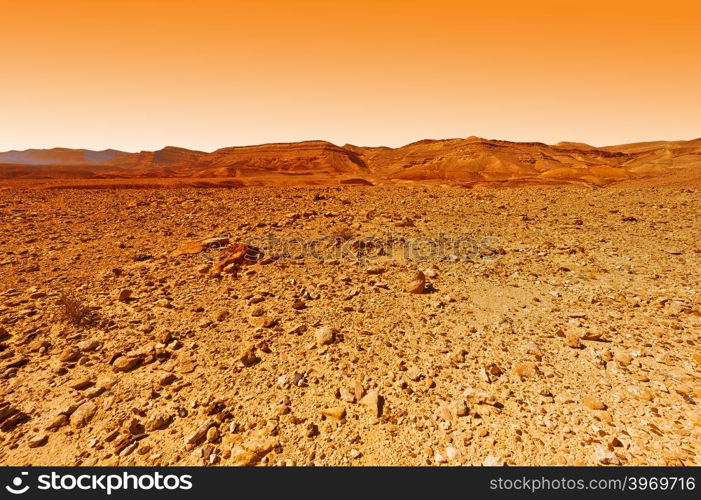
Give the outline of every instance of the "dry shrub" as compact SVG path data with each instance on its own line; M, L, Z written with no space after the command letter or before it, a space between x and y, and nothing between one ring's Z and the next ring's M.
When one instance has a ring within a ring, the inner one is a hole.
M83 299L74 292L64 290L57 301L62 310L62 314L65 320L76 326L88 326L94 324L96 320L96 315L89 306L85 305Z

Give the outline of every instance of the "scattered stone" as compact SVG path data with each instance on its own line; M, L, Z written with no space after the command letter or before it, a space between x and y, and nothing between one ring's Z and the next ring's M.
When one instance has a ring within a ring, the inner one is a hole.
M345 408L341 407L335 407L321 410L321 414L326 417L338 421L342 420L346 417L346 412Z
M598 399L593 396L585 396L582 400L582 404L588 408L592 410L604 410L607 408L605 404Z
M485 466L503 466L505 465L505 461L500 457L492 455L488 455L484 460L482 465Z
M81 342L77 344L78 349L83 352L89 352L97 350L101 344L97 341L93 340L87 340Z
M354 403L356 400L355 394L345 387L341 387L339 390L339 396L342 401L349 403Z
M531 362L522 362L515 365L513 369L514 374L519 377L521 381L528 378L535 378L540 372L537 365Z
M595 460L599 463L606 465L614 465L619 463L616 455L605 446L601 444L596 444L594 450Z
M581 338L577 332L573 330L568 330L566 333L566 341L568 346L575 349L578 349L582 347Z
M142 360L138 357L120 356L114 360L112 365L115 372L127 372L132 370L140 365Z
M29 415L22 411L17 410L9 416L4 418L5 419L0 419L0 431L5 432L9 432L16 428L17 426L26 422L30 420Z
M381 397L378 390L372 390L363 396L358 403L368 408L373 416L380 417L382 409L381 406Z
M31 418L27 414L12 405L8 403L0 403L0 430L4 432L9 432L19 425L29 420Z
M316 343L318 347L331 344L335 341L335 330L330 327L326 326L325 327L321 327L316 330L315 335Z
M249 367L259 362L260 358L257 357L255 353L255 346L252 345L245 348L239 357L239 359L245 367Z
M454 461L460 458L460 452L455 448L451 446L447 446L445 450L445 457L450 461Z
M370 275L378 275L382 274L386 272L386 268L382 266L371 266L366 269L366 273Z
M43 446L48 442L48 435L44 434L45 433L41 433L35 435L28 440L28 444L29 448L35 448Z
M59 428L68 423L69 418L65 413L60 413L53 418L45 427L48 430L54 430Z
M87 398L92 399L99 396L103 393L105 392L105 388L101 387L94 387L87 389L84 393L84 394Z
M629 365L632 361L632 357L629 353L620 351L615 353L613 359L617 362L622 366L624 367Z
M82 377L70 383L69 385L72 389L77 390L82 390L87 388L93 385L93 380L89 377Z
M90 401L86 401L79 406L70 416L70 424L77 428L81 428L87 425L96 413L98 409L97 405Z
M217 441L218 441L220 435L219 434L219 430L215 427L210 427L207 432L206 437L208 442L213 443Z
M204 440L209 429L214 425L215 425L214 421L210 419L206 419L199 424L194 430L185 436L185 443L188 445L195 445Z
M262 317L265 313L265 309L259 306L254 308L250 311L250 316L254 318L258 317Z
M14 415L18 413L19 411L17 408L8 403L0 403L0 422L1 422Z
M412 367L407 370L406 374L409 379L413 381L418 381L421 377L422 375L420 371L416 367Z
M148 432L159 430L165 427L170 423L171 419L160 412L156 412L149 417L146 421L145 426L146 431L150 431Z
M69 363L77 361L81 356L79 349L75 347L70 347L63 350L59 357L59 360L64 363Z
M413 294L422 294L425 290L426 278L423 272L419 271L414 275L412 280L408 283L406 287L406 291Z
M127 428L130 434L136 436L144 434L145 430L145 426L136 418L132 418L129 422Z

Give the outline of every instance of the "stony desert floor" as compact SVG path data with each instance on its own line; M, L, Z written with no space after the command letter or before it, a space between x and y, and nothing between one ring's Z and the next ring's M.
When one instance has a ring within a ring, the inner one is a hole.
M701 304L701 192L687 185L590 188L578 187L477 190L427 187L37 190L25 187L0 191L0 464L34 465L404 465L701 464L700 362ZM468 248L437 247L460 236Z

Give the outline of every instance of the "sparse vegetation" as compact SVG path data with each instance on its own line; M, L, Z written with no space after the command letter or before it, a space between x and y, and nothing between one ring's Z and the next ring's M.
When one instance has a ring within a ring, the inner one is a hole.
M64 319L75 326L87 326L93 324L96 319L96 315L90 307L85 305L84 301L75 291L64 290L61 294L58 301Z

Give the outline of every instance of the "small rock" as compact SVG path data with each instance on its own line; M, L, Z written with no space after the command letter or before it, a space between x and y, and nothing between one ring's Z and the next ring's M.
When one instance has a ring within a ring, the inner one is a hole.
M113 370L117 372L126 372L131 370L137 367L141 362L141 358L137 357L121 356L114 360L113 365Z
M412 280L408 283L406 287L406 291L413 294L422 294L425 290L426 278L423 272L419 271L414 275Z
M617 362L622 366L627 366L631 363L633 358L632 357L629 353L625 352L619 352L621 351L614 353L613 359Z
M77 344L78 349L83 352L88 352L96 350L100 345L101 344L97 341L93 340L86 340Z
M359 404L367 407L370 411L373 416L380 417L381 415L381 398L377 390L371 390L364 396L359 400Z
M99 396L103 393L105 392L105 388L101 387L94 387L87 389L84 393L84 394L87 398L92 399Z
M93 380L89 377L83 377L72 382L68 385L73 389L78 390L82 390L87 388L93 385Z
M175 381L177 380L177 376L175 374L171 373L165 373L164 375L160 377L159 381L159 385L164 386L170 385L171 384Z
M317 425L310 422L311 423L307 423L304 429L304 433L305 437L309 438L313 438L319 434L318 426Z
M606 410L606 405L594 396L585 396L582 400L582 404L588 408L592 410Z
M29 448L35 448L40 447L46 444L48 440L48 435L41 433L32 437L28 440L28 444Z
M346 415L346 410L342 407L335 407L321 410L321 414L325 416L334 420L339 421L344 419Z
M350 403L354 403L356 400L355 394L345 387L341 387L339 390L339 396L342 401Z
M61 427L67 423L69 419L65 413L60 413L53 418L45 427L48 430L52 430L57 429Z
M195 445L204 439L208 431L214 424L213 420L208 419L200 423L200 424L195 430L185 436L185 443L188 445Z
M121 302L125 302L129 300L130 299L132 295L132 291L129 289L123 289L116 293L116 299Z
M208 431L207 432L206 437L208 442L212 443L216 442L219 438L219 430L215 427L210 427Z
M467 416L469 412L468 406L463 402L458 402L454 405L454 409L456 416L460 417Z
M371 266L366 269L366 273L370 275L379 275L385 273L387 269L381 266Z
M505 465L505 461L501 458L493 455L488 455L484 460L482 465L485 466L501 466Z
M618 463L618 460L614 453L605 446L600 444L595 444L595 459L600 463L606 465L613 465Z
M75 347L71 347L64 349L59 357L60 362L68 363L77 361L81 356L80 351Z
M455 448L451 446L445 448L445 455L448 460L457 460L460 456L460 452Z
M527 378L533 378L537 376L539 372L539 370L536 364L531 362L522 362L515 365L513 369L514 374L522 380L522 381Z
M317 329L315 333L316 342L317 346L322 347L320 346L328 345L333 343L335 339L335 332L333 328L327 327L322 327Z
M255 346L248 346L242 353L239 358L239 359L245 367L251 366L257 363L260 359L256 356L255 351Z
M170 418L161 413L155 413L146 420L145 427L146 431L153 431L161 429L167 426L170 422Z
M265 309L259 306L252 309L250 313L250 316L255 318L256 317L262 317L265 313Z
M407 371L406 374L409 379L413 381L418 381L421 377L422 375L418 368L414 367L410 367Z
M81 428L87 425L96 413L98 409L97 405L89 401L87 401L82 404L71 414L70 418L70 422L74 427Z
M577 332L570 330L566 332L566 341L568 346L572 348L578 349L582 347L581 338Z
M145 433L145 428L143 424L136 418L132 418L129 423L127 427L129 433L135 436L141 435Z

